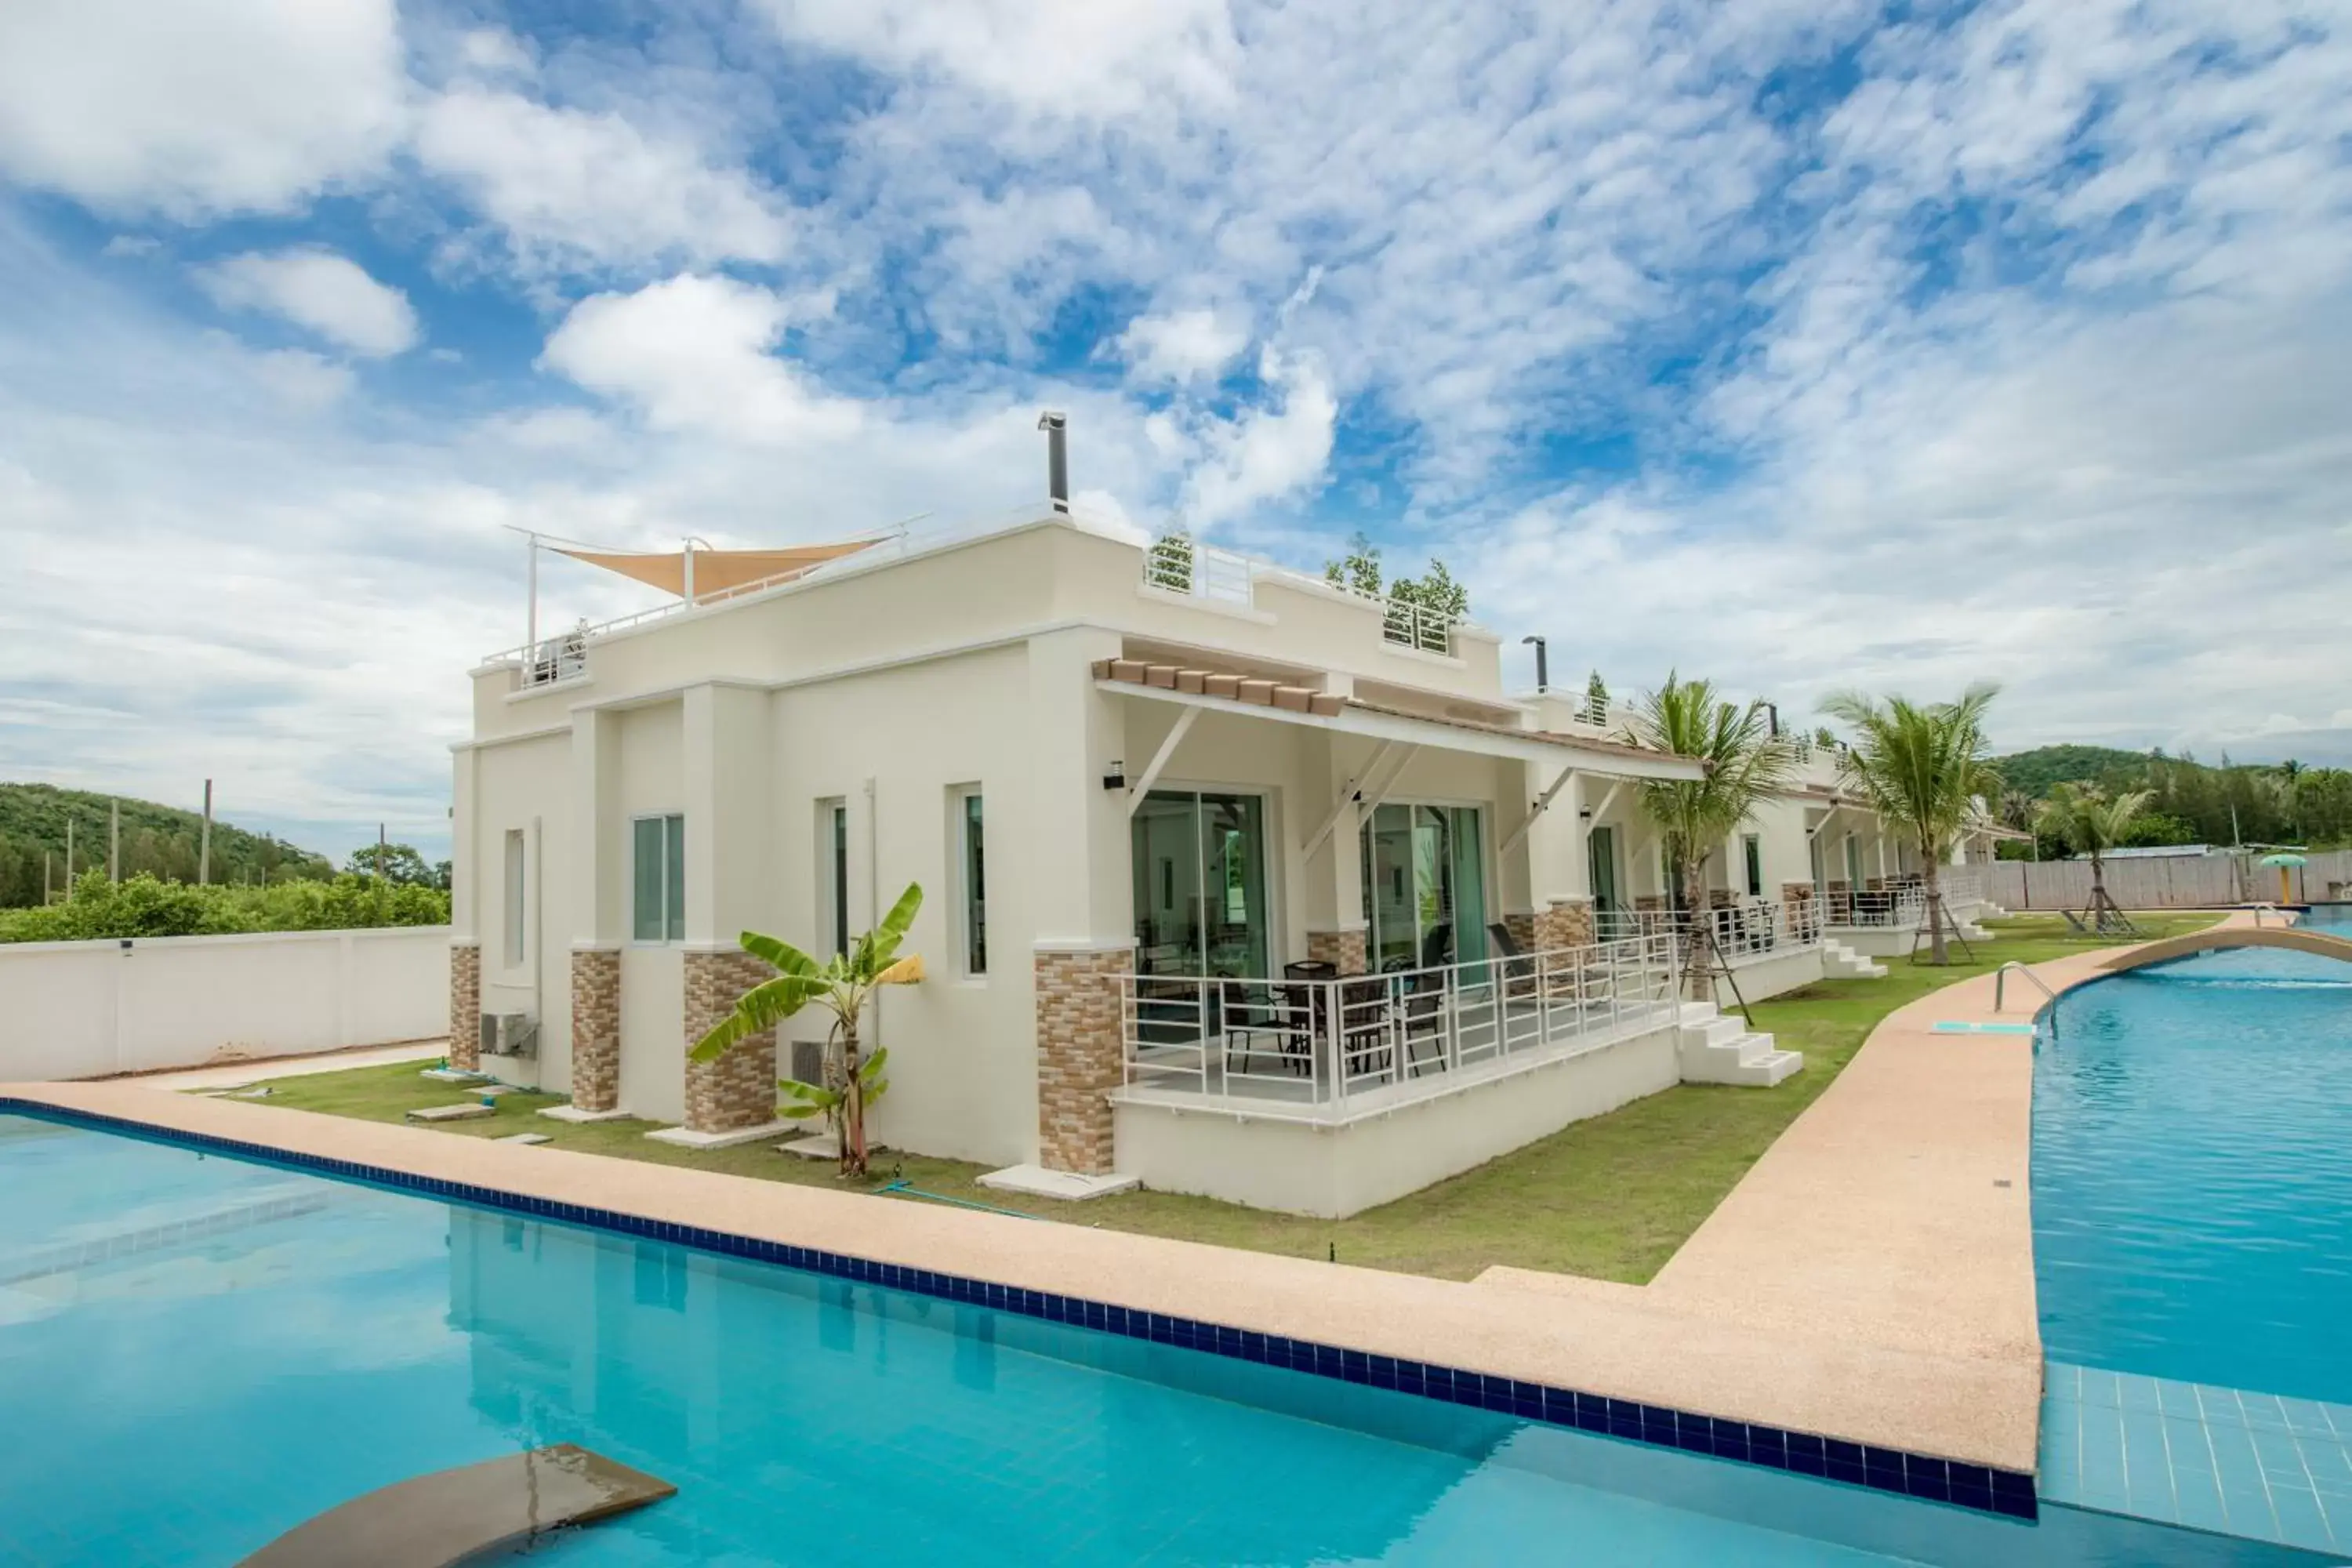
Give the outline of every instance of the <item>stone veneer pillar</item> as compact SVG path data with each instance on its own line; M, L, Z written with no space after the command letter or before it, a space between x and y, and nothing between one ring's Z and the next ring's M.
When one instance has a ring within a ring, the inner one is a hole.
M1591 900L1582 898L1552 899L1545 909L1528 916L1535 951L1549 952L1590 946L1595 942L1595 921Z
M471 1071L478 1068L480 977L480 956L478 943L454 942L450 946L449 1026L446 1055L451 1067Z
M685 1062L685 1127L694 1132L720 1132L761 1126L776 1119L777 1088L775 1034L772 1028L741 1040L715 1062ZM764 961L740 951L716 952L684 952L683 1016L684 1047L687 1051L731 1010L740 994L776 973Z
M1038 950L1034 958L1039 1109L1039 1161L1047 1170L1105 1176L1115 1170L1115 1120L1108 1094L1122 1082L1123 992L1118 978L1132 973L1132 949Z
M1369 966L1368 931L1361 928L1340 930L1309 931L1307 934L1307 955L1309 960L1330 963L1339 975L1354 975L1367 973Z
M620 952L613 949L574 949L571 955L571 1091L572 1106L579 1110L602 1112L617 1110L620 1070Z

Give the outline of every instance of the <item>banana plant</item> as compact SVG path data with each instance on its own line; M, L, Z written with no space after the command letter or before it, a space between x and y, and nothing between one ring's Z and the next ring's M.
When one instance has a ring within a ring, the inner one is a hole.
M740 947L773 966L779 974L742 994L732 1011L691 1047L693 1061L713 1062L742 1040L772 1028L813 1004L832 1014L825 1084L811 1084L782 1078L779 1115L797 1119L824 1114L838 1133L841 1174L862 1179L868 1173L865 1110L887 1091L887 1048L862 1059L859 1035L861 1015L878 987L919 984L925 976L920 955L898 953L923 900L919 885L910 883L880 923L854 942L850 950L821 963L786 942L751 931L740 933Z

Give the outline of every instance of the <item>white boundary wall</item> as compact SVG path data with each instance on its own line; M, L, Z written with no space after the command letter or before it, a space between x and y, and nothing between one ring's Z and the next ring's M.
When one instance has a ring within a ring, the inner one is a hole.
M437 926L91 942L0 944L0 1081L55 1080L199 1066L209 1062L292 1055L444 1036L447 1028L449 928Z
M2199 857L2129 858L2106 861L2105 881L2109 895L2125 910L2211 908L2254 901L2279 901L2278 869L2260 866L2251 855L2242 862L2228 854ZM2092 887L2088 861L2046 862L2003 861L1983 866L1986 897L2011 912L2083 908ZM2352 897L2352 850L2310 854L2306 866L2290 870L2290 902Z

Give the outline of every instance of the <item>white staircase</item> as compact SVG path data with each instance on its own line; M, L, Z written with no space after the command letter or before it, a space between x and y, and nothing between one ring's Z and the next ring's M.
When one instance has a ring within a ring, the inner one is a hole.
M1713 1003L1685 1003L1679 1011L1677 1043L1681 1077L1686 1082L1773 1087L1803 1068L1801 1053L1778 1048L1771 1034L1749 1032L1739 1018L1722 1016Z
M1831 978L1885 978L1888 972L1886 966L1836 941L1824 938L1822 945L1824 976Z

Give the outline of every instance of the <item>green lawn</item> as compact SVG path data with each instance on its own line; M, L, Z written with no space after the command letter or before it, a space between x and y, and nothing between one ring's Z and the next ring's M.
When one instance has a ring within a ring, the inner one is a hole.
M1041 1201L1026 1206L1062 1221L1223 1245L1465 1280L1496 1263L1634 1283L1650 1279L1794 1118L1828 1087L1880 1018L1908 1001L2016 958L2034 963L2106 943L2072 936L2055 916L2031 915L1989 922L1996 939L1948 969L1891 961L1885 980L1833 981L1756 1005L1756 1024L1807 1057L1805 1070L1772 1090L1684 1085L1587 1121L1383 1207L1339 1222L1276 1215L1202 1198L1138 1192L1066 1206ZM653 1124L631 1120L574 1127L533 1115L554 1096L506 1094L495 1118L441 1128L451 1136L490 1136L539 1131L564 1149L808 1184L838 1184L832 1164L781 1154L763 1143L703 1153L671 1148L643 1137ZM410 1109L459 1099L453 1089L422 1079L414 1064L277 1080L272 1105L395 1122ZM973 1183L983 1166L879 1152L871 1188L902 1178L925 1192L995 1205L1006 1200ZM2151 937L2179 934L2213 923L2210 914L2139 917Z

